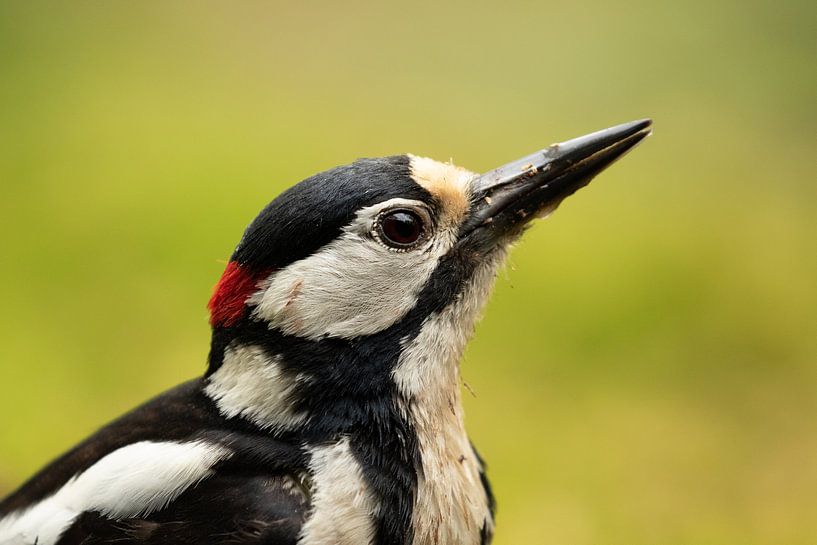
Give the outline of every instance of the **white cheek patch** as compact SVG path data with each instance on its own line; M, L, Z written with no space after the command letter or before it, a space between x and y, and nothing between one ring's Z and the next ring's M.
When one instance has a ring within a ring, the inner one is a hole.
M312 512L302 529L298 545L367 545L371 543L374 533L373 517L376 513L377 507L362 473L360 465L351 451L348 437L344 437L336 444L312 448L311 453L310 469L313 476Z
M259 347L250 345L231 345L225 350L224 363L216 372L211 375L205 393L213 399L222 415L228 418L239 417L247 418L263 429L270 429L280 431L290 429L306 421L307 414L293 411L291 397L296 392L299 377L292 378L283 373L276 358L268 356L264 350Z
M144 441L123 447L109 454L69 481L51 496L34 505L0 520L0 543L12 545L53 545L78 516L85 511L95 511L113 519L141 516L162 509L188 488L211 475L211 469L216 463L229 457L232 453L226 448L201 441L185 443Z
M381 209L408 201L395 199L361 211L354 222L335 240L314 254L272 274L261 290L248 299L248 304L256 305L253 316L266 321L286 334L317 340L325 337L352 338L374 334L394 324L416 305L418 295L435 269L439 260L454 243L455 229L438 229L429 240L418 248L403 252L396 252L384 246L370 235L373 219Z

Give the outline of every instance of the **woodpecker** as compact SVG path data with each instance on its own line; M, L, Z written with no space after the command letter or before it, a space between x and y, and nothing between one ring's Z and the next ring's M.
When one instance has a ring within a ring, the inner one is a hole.
M0 545L174 544L365 545L487 545L494 532L494 502L483 463L466 434L461 403L459 361L509 248L535 217L547 216L566 198L650 134L651 120L640 120L560 143L481 175L452 165L410 155L361 160L317 174L291 187L266 206L245 231L209 301L212 336L207 373L162 394L107 425L43 469L0 503Z

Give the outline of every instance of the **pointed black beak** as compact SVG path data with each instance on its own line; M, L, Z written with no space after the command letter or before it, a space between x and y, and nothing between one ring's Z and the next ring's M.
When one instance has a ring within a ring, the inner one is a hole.
M495 240L516 234L534 217L546 214L555 209L561 201L588 183L599 173L631 149L651 133L651 120L645 119L616 126L551 146L535 153L476 177L471 183L472 194L474 201L471 215L462 227L461 238L476 231L483 231L488 238Z

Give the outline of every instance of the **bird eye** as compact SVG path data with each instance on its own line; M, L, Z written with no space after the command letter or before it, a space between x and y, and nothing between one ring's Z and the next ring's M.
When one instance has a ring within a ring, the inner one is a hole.
M395 249L408 249L417 243L423 236L425 227L422 218L414 211L403 209L389 211L379 217L377 227L377 236L382 242Z

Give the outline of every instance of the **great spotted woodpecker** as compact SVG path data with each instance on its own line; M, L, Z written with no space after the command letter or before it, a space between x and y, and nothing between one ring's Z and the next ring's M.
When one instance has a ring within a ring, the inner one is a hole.
M490 543L494 527L494 503L482 462L466 435L460 398L459 360L509 247L534 217L543 216L649 134L651 122L642 119L552 146L480 176L452 165L410 155L361 160L305 179L273 200L246 229L210 299L212 338L207 374L164 393L108 425L46 467L0 503L0 544L126 544L473 545Z

